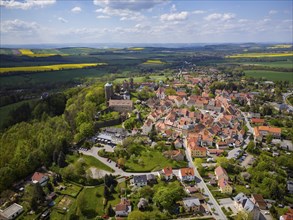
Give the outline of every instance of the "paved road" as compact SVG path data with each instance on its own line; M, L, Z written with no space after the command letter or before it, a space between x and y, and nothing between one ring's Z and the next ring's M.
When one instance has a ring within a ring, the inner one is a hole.
M213 213L215 218L221 220L225 220L227 219L225 215L218 204L213 196L207 186L198 172L195 166L191 157L191 155L188 149L185 148L186 156L187 159L190 167L194 169L197 179L196 181L199 188L204 189L204 195L207 195L209 198L209 203L212 203L211 207L215 209L215 212Z
M293 106L290 106L292 105L288 102L287 101L287 97L291 95L292 93L293 95L292 91L291 93L283 93L283 100L285 104L287 104L290 110L293 111Z

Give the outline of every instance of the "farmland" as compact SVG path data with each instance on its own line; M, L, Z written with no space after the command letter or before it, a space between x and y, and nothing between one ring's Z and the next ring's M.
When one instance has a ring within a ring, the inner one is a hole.
M15 67L10 67L0 68L0 73L17 72L34 72L49 71L53 71L65 69L77 69L89 67L94 67L102 65L106 65L106 63L81 63L79 64L61 64L42 66L33 66Z
M163 75L151 75L150 77L149 75L148 81L151 80L158 82L158 81L162 81L166 80L166 77ZM144 77L133 77L134 84L135 83L140 83L145 81L147 79ZM129 78L117 78L112 82L117 83L121 83L125 80L128 80L129 82Z
M278 68L293 68L293 65L292 60L288 60L286 61L275 61L259 62L241 62L241 63L239 62L238 64L246 66L252 65L253 66L267 67Z
M246 70L245 73L246 76L248 76L256 78L265 78L268 80L277 81L281 80L285 81L289 81L289 82L293 83L293 76L292 72L282 72L276 71L258 70Z
M148 60L142 64L149 65L156 65L165 64L165 62L163 62L160 60Z
M246 53L238 54L227 56L225 57L230 58L258 58L275 57L289 57L293 56L293 52L287 52L285 53Z

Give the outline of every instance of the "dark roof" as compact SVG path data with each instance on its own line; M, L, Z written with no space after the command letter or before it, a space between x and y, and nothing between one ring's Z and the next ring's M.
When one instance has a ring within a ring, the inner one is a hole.
M139 176L134 176L133 179L134 183L142 183L147 182L147 176L145 175L137 175Z

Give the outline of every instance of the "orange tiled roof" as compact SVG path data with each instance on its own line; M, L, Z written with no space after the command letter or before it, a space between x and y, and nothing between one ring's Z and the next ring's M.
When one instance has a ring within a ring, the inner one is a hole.
M180 171L182 176L194 176L194 170L191 168L181 168Z
M169 176L173 174L172 169L172 167L167 167L163 169L164 172L166 176Z

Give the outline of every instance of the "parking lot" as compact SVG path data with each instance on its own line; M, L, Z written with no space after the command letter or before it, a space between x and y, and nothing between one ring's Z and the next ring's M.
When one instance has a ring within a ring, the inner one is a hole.
M219 204L221 207L225 207L227 210L229 206L230 208L234 214L237 214L238 211L236 209L234 205L234 201L230 198L227 198L223 199L219 199Z

